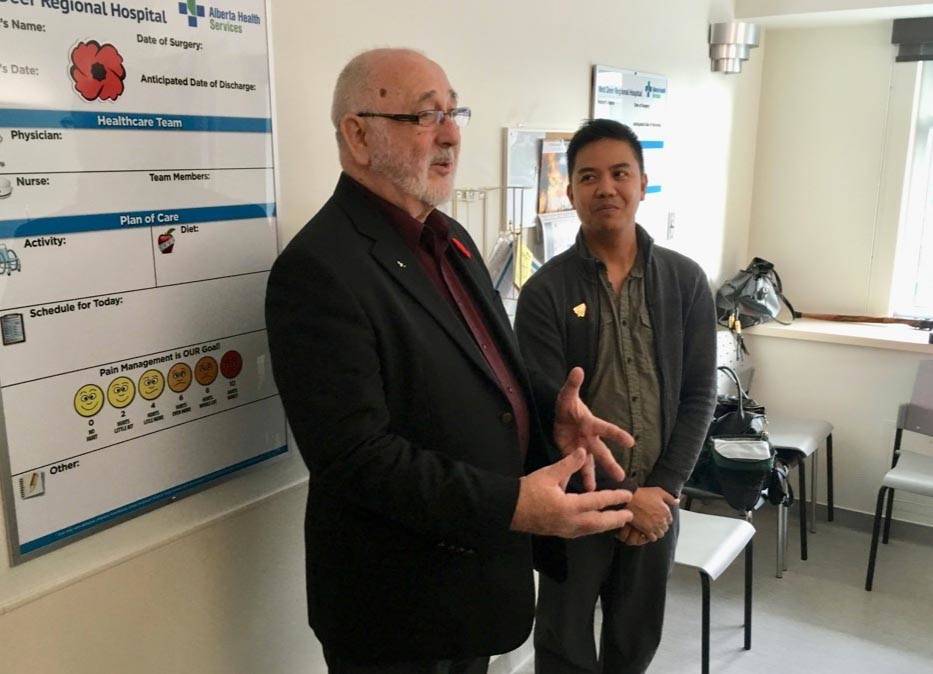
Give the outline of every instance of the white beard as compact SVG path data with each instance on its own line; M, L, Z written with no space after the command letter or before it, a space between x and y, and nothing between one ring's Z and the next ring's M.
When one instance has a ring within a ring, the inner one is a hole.
M395 150L388 138L380 134L378 148L373 148L371 156L371 170L387 178L402 191L423 203L435 207L449 200L453 189L454 173L452 172L448 179L440 183L432 184L428 177L430 162L440 159L455 161L456 157L453 149L438 150L428 162L404 152Z

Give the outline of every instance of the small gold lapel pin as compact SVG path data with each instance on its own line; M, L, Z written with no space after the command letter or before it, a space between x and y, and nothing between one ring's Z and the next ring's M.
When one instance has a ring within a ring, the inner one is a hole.
M407 268L407 265L400 260L397 260L397 263L400 268Z
M586 308L587 308L585 303L580 303L572 309L573 313L579 318L584 318L586 314Z

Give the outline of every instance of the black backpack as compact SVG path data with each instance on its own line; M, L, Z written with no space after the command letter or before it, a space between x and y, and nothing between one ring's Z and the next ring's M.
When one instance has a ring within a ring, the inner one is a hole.
M789 325L794 315L794 308L783 294L781 280L772 263L762 258L755 257L749 265L723 284L718 291L715 299L718 323L738 333L745 328L773 320ZM791 319L786 322L779 317L783 303L790 312Z

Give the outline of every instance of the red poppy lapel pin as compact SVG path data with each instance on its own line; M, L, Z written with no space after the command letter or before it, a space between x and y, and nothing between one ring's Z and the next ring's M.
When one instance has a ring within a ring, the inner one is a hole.
M451 241L460 253L463 256L468 259L472 259L472 254L468 248L456 237L451 237Z

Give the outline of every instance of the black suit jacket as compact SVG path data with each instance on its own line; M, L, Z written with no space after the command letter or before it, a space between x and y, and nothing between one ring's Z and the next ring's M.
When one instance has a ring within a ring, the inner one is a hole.
M362 663L474 656L509 651L523 642L530 630L534 609L530 537L509 532L522 472L547 462L534 413L527 466L523 464L509 405L467 328L431 283L400 236L357 183L343 175L332 198L286 247L272 269L267 289L266 312L274 375L299 449L310 471L310 491L305 523L309 622L327 649ZM451 232L472 251L471 259L455 253L454 264L481 308L494 337L524 386L531 411L533 403L513 332L478 251L464 228L450 219Z

